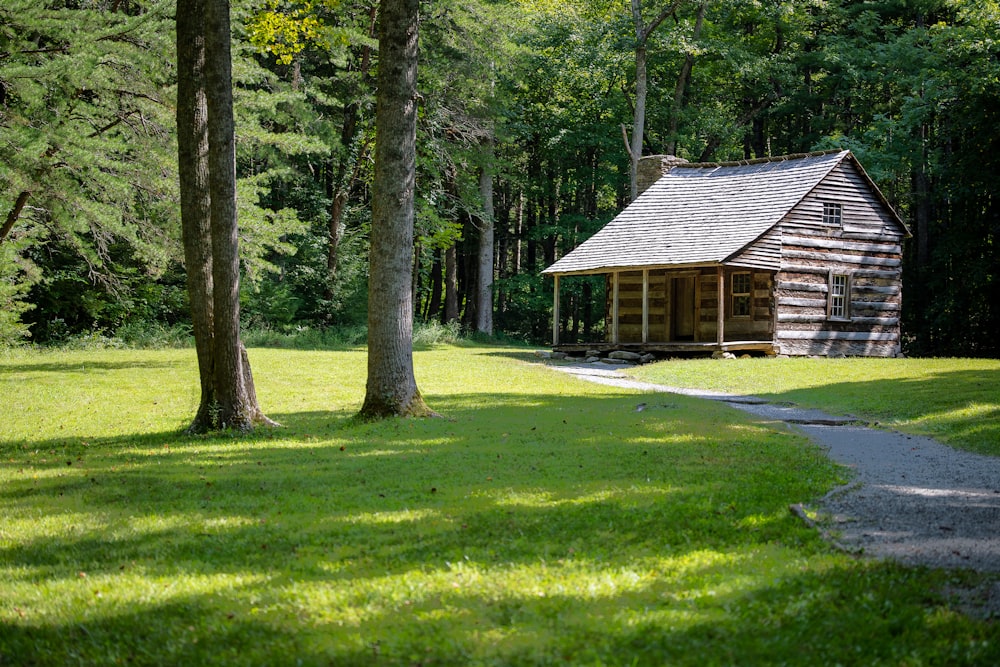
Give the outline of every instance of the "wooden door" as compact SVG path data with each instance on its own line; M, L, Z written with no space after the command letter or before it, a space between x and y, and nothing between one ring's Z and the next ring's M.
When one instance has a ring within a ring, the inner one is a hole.
M671 340L684 341L694 340L695 314L695 276L686 276L684 277L676 277L672 279L670 314L671 328Z

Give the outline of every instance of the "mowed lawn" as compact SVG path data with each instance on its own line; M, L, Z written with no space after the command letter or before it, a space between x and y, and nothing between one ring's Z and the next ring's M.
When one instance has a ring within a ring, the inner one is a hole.
M17 353L0 356L0 665L718 665L745 664L983 665L1000 663L999 623L975 611L975 600L997 583L996 576L902 568L837 553L788 511L788 505L817 499L846 477L801 436L713 402L592 385L529 362L521 349L450 345L416 352L415 363L421 392L443 418L362 424L352 419L364 395L365 351L250 350L262 407L285 427L245 436L188 437L180 433L198 404L193 350Z
M708 389L759 396L777 402L788 402L841 415L852 415L881 426L932 437L956 447L983 454L1000 456L1000 359L942 359L817 358L751 358L719 361L703 359L666 361L636 368L629 373L642 381L682 387Z

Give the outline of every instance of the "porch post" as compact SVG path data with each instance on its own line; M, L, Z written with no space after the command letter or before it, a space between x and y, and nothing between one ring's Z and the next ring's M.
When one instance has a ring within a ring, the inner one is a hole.
M717 311L717 344L721 347L724 341L724 321L725 289L724 270L721 265L717 268L718 274L718 288Z
M648 269L644 269L642 275L642 330L641 339L643 344L647 343L649 338L649 310L648 306L649 296L649 273Z
M619 272L615 270L612 274L612 288L613 294L611 332L611 343L617 345L619 341L618 327L619 329Z
M558 274L554 274L554 290L553 313L552 336L552 342L553 348L559 344L560 297L560 278Z

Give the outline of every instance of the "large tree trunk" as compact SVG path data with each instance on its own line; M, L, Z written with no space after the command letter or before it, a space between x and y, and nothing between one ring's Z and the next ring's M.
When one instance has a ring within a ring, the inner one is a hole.
M235 141L232 105L230 37L228 0L207 0L205 89L208 106L209 172L211 214L212 262L214 325L214 366L218 420L223 427L244 430L251 430L254 405L250 406L245 383L239 333L239 273L238 234L235 195Z
M214 392L213 341L212 265L208 158L207 105L204 86L205 38L202 27L204 0L178 0L176 14L178 73L178 94L177 108L180 208L188 290L200 377L201 397L198 410L190 428L194 433L210 429L216 400Z
M380 10L378 82L376 104L376 136L369 280L368 347L368 375L365 400L360 412L361 417L371 419L406 415L421 416L431 414L418 391L413 371L412 354L413 308L411 290L411 267L413 252L417 93L416 89L418 0L382 0Z
M177 0L178 76L178 153L181 193L182 229L202 393L199 410L189 429L194 433L224 427L248 432L257 423L275 424L260 412L246 353L239 338L239 264L235 188L235 144L232 99L229 9L228 0Z

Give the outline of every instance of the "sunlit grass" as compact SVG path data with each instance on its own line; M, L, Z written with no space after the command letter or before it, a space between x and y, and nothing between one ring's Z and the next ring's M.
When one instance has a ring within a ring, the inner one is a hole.
M0 664L440 665L879 664L988 664L1000 657L996 624L964 617L939 591L983 582L981 575L907 570L837 554L788 511L788 504L816 499L845 476L800 436L717 404L676 396L660 397L593 385L523 362L520 350L468 346L431 348L415 355L418 385L442 418L363 424L352 419L364 396L364 351L250 350L261 403L285 427L240 439L224 434L189 438L180 432L198 406L193 350L20 353L0 358L0 658Z
M843 359L807 358L775 359L758 358L719 361L702 359L667 361L630 370L631 375L644 381L682 387L707 389L762 397L822 409L834 414L852 415L910 433L932 436L957 447L985 454L1000 455L1000 361L987 359L901 359L855 358Z

